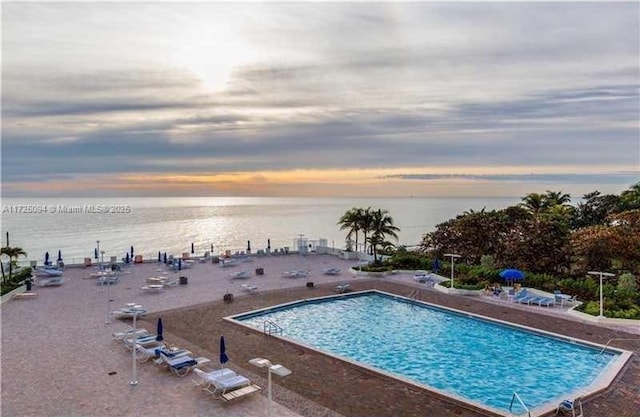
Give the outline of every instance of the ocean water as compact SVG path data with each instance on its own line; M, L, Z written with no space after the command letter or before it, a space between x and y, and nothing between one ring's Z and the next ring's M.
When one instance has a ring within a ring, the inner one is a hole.
M21 261L36 260L41 264L47 251L55 261L59 249L66 263L80 263L84 257L93 257L96 241L100 241L100 250L105 252L105 257L116 256L120 259L134 245L134 253L156 258L159 251L174 255L190 251L192 241L197 255L213 248L213 254L246 250L248 240L254 252L266 248L268 238L272 248L294 247L294 240L301 235L311 241L326 239L329 247L345 248L346 231L341 231L336 223L344 212L353 207L367 207L387 209L400 229L398 244L410 246L417 245L424 234L433 230L436 225L467 210L498 209L516 204L521 200L517 197L509 198L321 198L178 197L174 198L7 198L2 200L2 246L6 245L6 232L9 232L10 245L23 248L29 254Z

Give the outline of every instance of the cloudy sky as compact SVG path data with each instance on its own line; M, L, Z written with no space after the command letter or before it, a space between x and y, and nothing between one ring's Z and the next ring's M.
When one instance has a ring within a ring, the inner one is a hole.
M447 195L518 196L547 189L562 190L576 197L593 190L618 193L640 180L639 3L266 3L258 4L236 3L2 3L2 191L4 196L119 196L230 195L443 196Z

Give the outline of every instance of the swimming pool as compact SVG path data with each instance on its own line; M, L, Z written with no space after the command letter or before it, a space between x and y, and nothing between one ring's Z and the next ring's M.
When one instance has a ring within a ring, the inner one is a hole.
M622 353L610 348L601 354L599 349L586 343L514 327L462 312L457 312L377 291L369 291L342 296L307 300L234 316L233 319L260 330L268 318L283 328L285 338L384 372L393 374L493 411L508 412L513 392L517 392L530 409L547 405L547 409L557 404L557 400L592 385L603 376L611 373L612 364L617 362Z

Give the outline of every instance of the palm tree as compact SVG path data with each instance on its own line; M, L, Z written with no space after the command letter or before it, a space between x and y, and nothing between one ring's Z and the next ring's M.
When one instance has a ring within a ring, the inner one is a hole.
M374 257L374 263L378 263L377 256L377 247L385 242L385 237L389 236L394 238L396 241L398 238L397 233L400 229L394 225L394 221L387 210L379 209L371 212L371 218L372 216L369 242L370 242Z
M359 225L360 230L362 231L365 243L365 247L363 252L367 252L366 244L368 241L368 234L372 231L373 213L371 207L364 209L358 209Z
M543 197L544 201L544 206L548 209L552 208L556 206L566 206L571 202L571 198L570 194L564 194L559 191L551 191L547 190Z
M355 233L355 239L356 249L357 251L358 239L358 233L360 230L360 211L363 210L354 207L346 211L341 217L337 224L340 225L340 230L349 230L346 237L349 242Z
M17 247L11 247L8 246L0 248L0 255L8 256L10 260L9 265L9 274L8 281L11 281L14 261L20 256L27 256L26 252L21 248ZM3 280L3 284L6 285L7 281L4 272L4 268L2 268Z
M545 199L543 195L538 193L531 193L524 197L521 202L520 206L526 209L530 214L536 215L542 212L545 208Z

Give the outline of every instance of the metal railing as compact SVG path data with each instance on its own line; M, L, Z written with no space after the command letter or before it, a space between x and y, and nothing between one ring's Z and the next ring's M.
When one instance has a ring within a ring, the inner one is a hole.
M281 335L283 334L283 328L271 320L268 319L263 322L263 331L265 334L272 335L273 333Z
M511 402L509 407L509 411L513 414L512 407L513 409L514 401L517 399L520 404L525 410L528 416L529 417L531 417L531 412L528 408L524 403L520 396L514 390Z
M635 337L637 338L615 338L609 339L605 345L601 350L598 355L602 355L607 349L610 345L611 342L616 341L636 341L640 342L640 337Z

